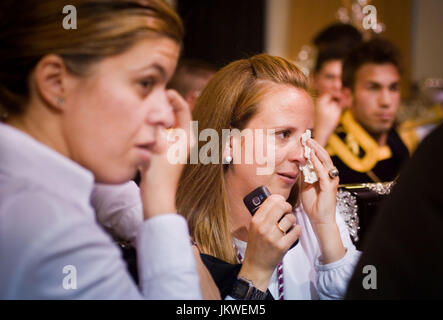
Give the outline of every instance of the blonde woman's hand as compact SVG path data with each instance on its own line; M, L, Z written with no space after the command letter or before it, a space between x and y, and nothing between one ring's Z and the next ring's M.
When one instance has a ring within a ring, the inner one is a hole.
M294 225L296 222L296 218L292 211L292 207L281 195L273 194L264 201L253 217L249 225L248 242L242 267L239 273L239 275L253 282L255 287L262 291L266 291L271 276L277 265L294 242L299 238L302 228L298 225ZM292 226L294 226L292 230L286 233Z
M145 219L161 214L177 212L175 202L175 198L179 179L185 164L188 158L190 150L196 142L192 131L190 125L192 118L189 106L185 100L174 90L167 90L167 96L170 104L173 109L175 116L175 124L173 128L167 129L163 128L158 137L160 138L158 142L160 151L152 156L149 166L140 167L141 175L140 189L144 210L144 215Z
M319 242L319 245L322 252L322 261L325 263L331 263L343 257L345 252L335 217L336 207L336 197L339 180L338 176L332 179L329 175L329 171L335 167L327 151L315 140L309 139L307 144L311 149L311 160L318 178L317 183L309 184L302 181L300 191L300 197L304 210L308 217Z
M335 167L328 153L319 143L312 139L309 139L307 143L311 150L311 161L318 178L317 183L309 184L302 179L300 194L300 198L304 209L310 219L311 225L322 224L335 223L335 218L336 196L339 179L338 177L332 179L329 175L329 170Z

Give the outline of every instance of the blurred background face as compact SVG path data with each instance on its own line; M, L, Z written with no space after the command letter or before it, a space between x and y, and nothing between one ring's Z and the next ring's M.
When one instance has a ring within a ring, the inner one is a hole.
M353 101L351 110L355 120L361 124L369 133L375 136L388 132L392 128L400 102L400 76L396 67L391 64L375 64L369 63L361 66L356 73L353 94Z
M140 165L148 163L153 153L158 151L157 141L160 131L174 124L174 115L166 95L165 87L174 70L179 52L179 47L176 42L164 37L141 40L122 54L107 58L92 66L88 76L77 79L71 94L66 98L66 103L70 105L63 117L63 127L72 159L93 172L98 182L117 183L131 179Z
M268 175L257 175L257 168L262 166L255 164L245 164L242 156L242 164L231 164L229 169L227 178L229 183L233 183L241 188L242 198L258 186L265 185L273 193L280 194L288 199L291 190L299 177L300 173L298 166L306 161L303 156L304 151L301 141L301 135L308 129L313 129L313 117L314 107L311 97L303 90L288 86L282 85L271 85L270 92L265 95L259 106L259 111L250 121L245 129L250 129L253 131L256 129L275 129L275 168L273 173ZM242 142L242 155L251 150L245 150L245 144ZM233 154L234 161L239 155Z
M342 83L341 79L342 71L342 60L327 60L322 66L319 72L314 75L314 86L319 96L326 93L331 95L338 98L341 94Z

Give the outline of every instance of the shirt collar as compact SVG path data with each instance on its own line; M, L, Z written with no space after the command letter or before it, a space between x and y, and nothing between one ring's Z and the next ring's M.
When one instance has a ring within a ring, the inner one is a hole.
M64 198L89 205L89 200L92 190L94 182L94 177L92 173L78 164L45 145L39 142L27 134L7 124L0 123L0 172L15 179L24 180L28 181L34 185L39 185Z

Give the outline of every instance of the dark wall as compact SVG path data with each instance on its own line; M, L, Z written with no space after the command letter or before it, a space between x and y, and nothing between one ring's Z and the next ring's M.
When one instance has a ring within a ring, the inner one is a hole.
M220 67L232 61L265 51L264 50L265 10L265 0L177 0L177 9L184 22L186 35L184 41L184 48L183 57L186 58L203 60L216 66Z

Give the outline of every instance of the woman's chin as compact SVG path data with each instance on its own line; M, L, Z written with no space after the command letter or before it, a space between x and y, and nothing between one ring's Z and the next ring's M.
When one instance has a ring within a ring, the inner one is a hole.
M286 199L288 199L291 191L291 189L289 188L278 186L274 186L269 188L272 195L273 194L278 194L282 196Z
M135 178L137 172L137 168L133 168L126 170L121 170L121 167L120 170L110 170L106 172L98 172L94 173L96 183L113 184L121 184L129 181Z

